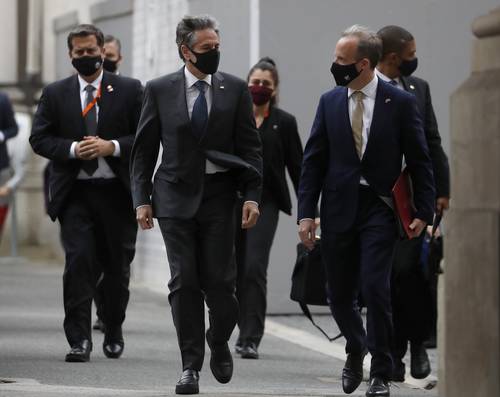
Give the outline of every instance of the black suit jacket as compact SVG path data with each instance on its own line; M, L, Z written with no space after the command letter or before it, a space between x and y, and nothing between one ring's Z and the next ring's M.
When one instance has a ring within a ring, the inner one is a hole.
M447 156L442 147L441 140L431 98L429 85L425 80L412 76L407 77L400 77L405 90L415 95L418 108L422 118L426 138L432 163L436 189L436 197L450 197L450 187L449 164Z
M132 152L131 167L132 194L135 207L152 203L154 216L184 219L192 217L199 207L202 198L206 159L210 159L213 163L230 168L246 200L259 202L261 191L262 160L260 139L256 129L252 111L252 104L246 83L242 80L228 74L219 72L212 76L212 103L206 133L199 142L192 132L187 107L184 70L182 67L178 72L147 82L141 116ZM161 142L163 149L161 163L154 177L154 185L152 179Z
M292 206L290 195L285 173L285 169L287 169L295 191L297 194L300 175L303 151L295 117L281 109L272 106L268 117L264 121L259 130L261 137L263 149L263 182L264 192L268 193L278 205L279 209L290 215Z
M0 93L0 131L2 131L4 135L4 141L0 143L0 170L9 167L9 158L6 144L7 140L17 135L18 131L18 127L14 117L14 114L11 103L7 95L3 93Z
M44 88L33 122L30 143L36 153L51 160L51 168L48 174L48 195L47 210L52 219L56 219L80 170L82 161L70 158L70 149L72 142L81 140L86 133L82 113L78 79L77 74L51 84ZM129 160L133 141L139 118L142 99L142 84L137 80L112 74L105 71L102 79L97 134L102 138L108 140L115 140L119 142L121 152L120 157L106 157L105 160L115 174L126 187L130 189Z

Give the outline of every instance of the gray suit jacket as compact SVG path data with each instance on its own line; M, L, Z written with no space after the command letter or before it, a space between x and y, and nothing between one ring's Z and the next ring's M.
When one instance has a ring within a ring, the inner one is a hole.
M245 82L231 75L218 72L212 76L212 103L206 133L199 141L192 132L186 100L184 71L182 67L179 71L148 82L145 89L145 93L140 120L131 155L131 182L134 207L152 203L154 216L158 218L164 217L186 219L194 216L201 202L206 160L230 169L237 186L246 200L259 202L262 182L262 159L260 138L255 126L252 110L252 102ZM161 163L152 181L161 142L163 149Z

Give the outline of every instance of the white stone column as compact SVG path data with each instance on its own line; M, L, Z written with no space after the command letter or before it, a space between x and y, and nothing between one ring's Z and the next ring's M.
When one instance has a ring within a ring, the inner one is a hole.
M444 365L440 374L440 397L500 396L500 309L499 304L500 266L500 7L489 14L476 19L473 24L473 31L476 37L472 59L472 74L451 97L451 128L452 208L449 214L445 249L446 267L444 275L444 288L441 317L443 326L440 330L440 347Z

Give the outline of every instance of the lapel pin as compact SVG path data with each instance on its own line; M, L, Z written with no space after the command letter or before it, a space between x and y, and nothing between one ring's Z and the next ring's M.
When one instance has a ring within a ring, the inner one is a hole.
M114 89L112 85L108 85L106 88L108 92L113 92Z
M385 101L385 103L387 103L391 102L391 99L390 98L386 98Z
M415 90L415 89L414 85L410 85L410 87L409 85L410 89Z

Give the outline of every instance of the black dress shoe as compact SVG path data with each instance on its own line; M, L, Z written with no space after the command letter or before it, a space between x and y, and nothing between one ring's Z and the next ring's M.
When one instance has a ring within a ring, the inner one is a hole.
M177 394L199 394L199 372L195 370L188 369L184 370L179 380L176 385L175 392Z
M95 330L99 330L104 333L105 331L105 327L103 321L99 318L97 318L92 328Z
M355 354L349 353L342 373L342 383L343 391L347 394L353 393L358 387L362 381L363 377L363 360L366 353L359 354Z
M425 348L422 343L419 344L411 343L410 347L411 361L411 375L416 379L422 379L426 377L430 374L431 370L429 359Z
M207 342L211 351L210 366L212 372L216 380L221 383L227 383L231 380L233 372L233 362L230 350L227 342L221 344L217 344L213 342L211 334L210 329L206 333Z
M66 355L65 360L67 362L88 362L90 358L90 353L92 349L92 343L86 339L82 341L73 345L71 348L70 352Z
M260 357L259 356L256 343L250 342L245 344L242 348L241 355L242 358L247 359L257 359Z
M372 378L371 378L369 383L369 387L366 393L366 397L389 397L390 395L390 390L389 383L378 377L374 377Z
M124 342L121 327L116 327L116 328L108 330L105 334L103 345L103 351L106 357L109 358L115 359L119 358L122 354L124 350Z
M397 382L404 382L405 378L405 365L401 360L397 360L394 364L394 367L392 375L391 380Z

